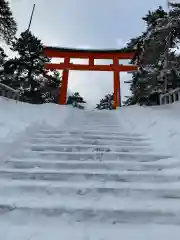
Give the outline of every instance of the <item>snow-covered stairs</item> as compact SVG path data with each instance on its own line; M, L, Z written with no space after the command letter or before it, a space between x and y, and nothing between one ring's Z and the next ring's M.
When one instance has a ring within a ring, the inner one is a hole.
M49 222L53 225L58 223L67 224L96 224L112 226L122 224L167 224L176 225L180 224L180 175L174 171L180 169L180 162L165 155L161 154L153 153L150 143L150 139L140 135L128 133L123 131L123 127L118 124L116 120L110 112L76 111L79 113L73 117L73 122L69 119L63 129L42 127L34 136L30 137L23 145L21 151L13 154L2 163L0 167L0 222L27 224L35 222L37 226L40 221Z

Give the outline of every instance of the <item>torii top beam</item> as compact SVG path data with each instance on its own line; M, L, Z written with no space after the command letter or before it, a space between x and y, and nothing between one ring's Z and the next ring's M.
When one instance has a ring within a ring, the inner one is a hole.
M131 59L134 57L135 53L135 51L124 49L125 50L113 49L100 49L102 50L96 49L82 49L70 48L52 47L48 46L44 46L43 52L44 54L45 55L49 57L62 58L68 58L66 57L73 58L87 58L92 57L95 59L115 59L113 58L120 59Z

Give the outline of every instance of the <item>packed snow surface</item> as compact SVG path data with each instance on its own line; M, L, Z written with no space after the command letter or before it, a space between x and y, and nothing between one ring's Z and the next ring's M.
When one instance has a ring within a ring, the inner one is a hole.
M110 240L114 239L139 240L180 239L180 160L179 142L180 136L180 104L176 103L168 106L148 107L133 106L120 108L116 111L100 111L89 109L84 110L76 109L70 106L61 106L53 104L33 105L0 98L0 232L0 239L7 240L40 240L55 239L70 240L74 239L83 240Z

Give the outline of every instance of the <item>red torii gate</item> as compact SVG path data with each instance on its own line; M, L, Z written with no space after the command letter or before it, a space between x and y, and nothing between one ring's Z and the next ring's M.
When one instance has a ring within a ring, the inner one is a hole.
M59 97L59 104L66 105L66 100L68 85L68 80L69 70L77 70L98 71L114 71L114 107L121 106L120 78L120 72L136 71L138 68L137 66L129 65L123 65L119 64L119 60L124 59L132 59L135 53L136 52L128 51L125 52L121 50L97 50L75 49L65 48L51 47L45 46L43 50L43 54L48 57L53 58L53 57L58 58L64 58L64 63L47 63L45 66L46 69L55 70L53 69L63 70L62 81ZM94 60L97 59L113 59L113 64L105 65L95 65ZM70 58L88 59L89 61L88 65L86 64L78 64L70 63Z

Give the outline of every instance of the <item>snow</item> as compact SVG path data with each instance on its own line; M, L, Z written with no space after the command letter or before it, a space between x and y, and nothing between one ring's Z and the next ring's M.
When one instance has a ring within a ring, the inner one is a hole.
M112 208L116 211L124 211L124 214L131 212L136 212L134 211L145 213L152 211L156 211L164 214L168 213L172 213L180 218L180 205L177 207L174 203L174 199L170 199L167 203L161 200L136 199L133 203L129 198L122 197L118 199L118 198L110 196L104 196L97 201L96 197L89 199L87 197L82 199L81 196L71 198L67 201L66 196L58 198L54 198L54 196L48 196L37 193L36 197L29 194L29 196L23 196L18 194L10 198L5 195L0 197L0 205L2 206L5 202L9 205L15 205L18 210L21 210L21 208L30 208L33 213L33 208L39 209L48 208L57 209L60 207L63 209L74 210L74 212L80 210L88 211L93 209L93 211L97 212L102 210L106 211L110 211ZM41 197L45 198L42 203ZM98 213L95 214L98 215Z
M58 225L53 222L48 223L41 220L41 228L38 228L35 222L32 226L28 227L24 224L24 226L20 226L16 223L7 233L5 229L3 224L1 225L4 230L0 234L0 238L4 240L10 239L13 240L47 240L51 239L56 240L62 239L65 240L75 239L76 240L105 240L103 239L111 240L109 239L117 240L121 239L136 240L142 240L147 239L145 240L159 239L168 240L172 238L175 240L179 240L180 230L179 226L171 226L167 227L154 225L149 226L139 225L127 225L117 226L115 225L110 227L108 224L102 227L96 223L91 225L79 224L74 224L64 225L58 221ZM49 228L53 230L49 231ZM29 238L26 237L29 236ZM164 238L161 237L164 236Z
M18 102L17 102L13 100L2 98L0 98L0 127L1 125L0 132L1 132L0 136L1 140L6 139L10 140L18 133L24 130L35 123L41 123L47 121L46 119L51 119L50 124L52 120L51 112L48 112L52 110L57 110L57 116L62 115L62 113L58 110L59 106L57 105L53 105L49 108L46 107L49 105L50 107L50 104L39 105L33 105L35 106L26 103ZM58 118L54 118L53 122L57 120Z
M0 157L4 156L8 152L11 147L17 148L17 143L20 145L27 137L38 129L41 125L59 126L63 123L68 115L68 111L74 111L69 107L61 106L53 104L33 105L21 102L17 102L13 100L1 97L0 98Z
M42 240L55 239L69 240L73 239L84 240L107 240L112 239L145 240L158 239L168 240L172 238L176 240L180 238L180 208L179 204L180 192L180 153L179 149L180 129L179 125L180 119L180 102L169 105L150 107L141 107L137 106L123 107L115 111L103 111L91 110L86 103L86 111L67 106L61 106L53 104L33 105L18 102L0 97L0 238L7 240ZM99 150L103 153L99 161L97 155ZM109 223L115 218L114 224ZM110 152L105 151L110 148Z
M179 159L180 157L179 145L180 133L180 103L178 102L168 105L157 106L149 107L142 107L136 106L124 107L118 110L118 114L119 120L123 125L124 129L133 133L140 133L152 139L151 143L155 150L159 151L164 154L169 154Z

